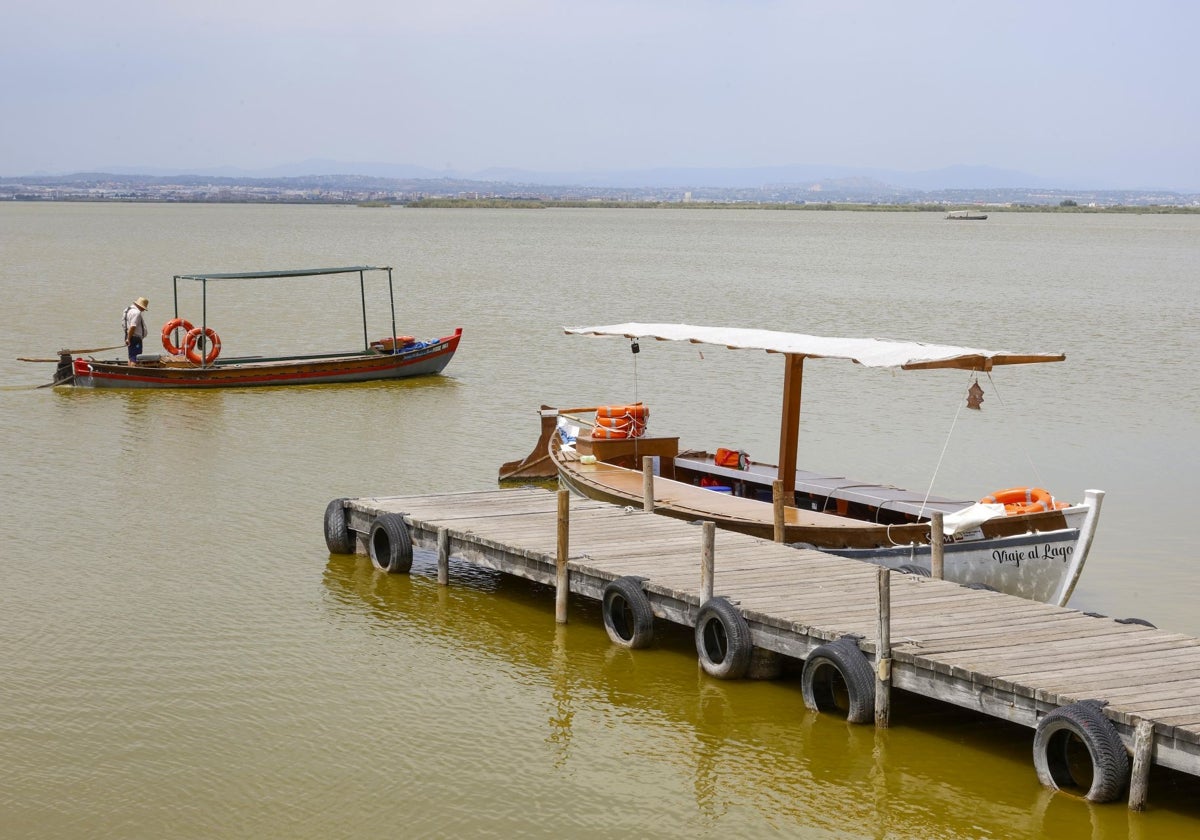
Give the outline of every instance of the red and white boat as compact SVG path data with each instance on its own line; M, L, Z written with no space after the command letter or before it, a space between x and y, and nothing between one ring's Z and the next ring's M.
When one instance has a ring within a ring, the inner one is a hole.
M234 273L175 275L174 281L175 316L162 327L163 354L143 353L134 364L122 359L105 360L61 350L53 384L97 388L156 389L166 388L187 389L369 382L438 374L447 366L456 351L463 331L458 327L452 334L425 340L397 335L391 266L351 266L347 267ZM220 337L206 322L209 281L282 279L357 274L363 304L363 347L359 349L274 357L254 356L222 357ZM369 340L365 301L365 278L368 272L386 272L391 312L389 337ZM203 317L198 326L179 316L178 307L180 281L200 281Z

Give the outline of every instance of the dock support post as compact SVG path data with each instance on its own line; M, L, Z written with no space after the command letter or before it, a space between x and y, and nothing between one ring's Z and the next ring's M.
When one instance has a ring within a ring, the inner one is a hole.
M875 710L875 722L877 728L888 728L890 716L890 677L892 661L890 643L890 568L880 566L877 573L878 585L878 625L876 659Z
M643 506L645 511L649 512L653 512L655 507L654 496L653 456L644 456L642 459L643 481Z
M700 605L702 606L713 598L714 586L715 550L715 523L707 521L702 523L701 579Z
M560 489L557 496L557 539L555 615L557 624L566 624L569 584L567 564L569 553L569 510L570 490Z
M774 524L774 533L773 537L775 542L780 543L784 542L784 535L785 531L784 526L785 521L784 510L784 484L782 480L777 479L772 482Z
M940 511L933 511L931 519L931 578L939 580L944 579L944 513Z
M449 534L447 528L441 527L437 529L437 549L438 553L437 566L437 583L441 586L447 586L449 581Z
M1151 721L1143 719L1139 721L1135 729L1133 752L1133 758L1129 799L1129 809L1135 811L1144 811L1148 794L1148 785L1150 768L1152 764L1154 740L1154 727Z

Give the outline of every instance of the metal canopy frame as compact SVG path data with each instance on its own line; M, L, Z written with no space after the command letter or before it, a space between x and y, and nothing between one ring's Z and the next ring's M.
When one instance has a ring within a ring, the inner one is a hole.
M387 273L392 336L396 336L396 322L392 266L360 266L226 273L209 273L173 275L173 291L174 317L179 319L179 280L199 281L202 286L202 310L201 341L207 333L207 286L210 281L277 279L357 274L360 282L360 296L363 325L364 352L370 349L368 334L365 294L365 273L372 271L382 271ZM393 354L400 351L393 343ZM201 367L207 367L202 355Z

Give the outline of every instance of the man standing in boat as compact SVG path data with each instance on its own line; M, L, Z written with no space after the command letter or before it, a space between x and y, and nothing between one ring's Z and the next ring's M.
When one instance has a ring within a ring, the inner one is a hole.
M128 358L131 365L136 364L137 358L142 353L143 341L147 331L142 313L148 308L148 299L139 296L124 312L123 320L125 335L125 343L128 348Z

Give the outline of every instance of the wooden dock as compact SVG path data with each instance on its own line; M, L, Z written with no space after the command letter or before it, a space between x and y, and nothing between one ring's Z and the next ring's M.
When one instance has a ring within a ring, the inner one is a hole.
M836 664L842 655L829 644L845 637L863 653L880 696L870 698L877 724L886 726L887 692L894 687L1034 728L1034 762L1042 782L1065 790L1054 765L1067 763L1063 733L1080 735L1092 758L1094 780L1078 784L1089 799L1106 802L1128 785L1130 807L1143 808L1151 763L1200 777L1200 639L914 575L887 573L874 565L646 513L535 488L333 500L326 512L326 537L331 549L370 554L378 532L377 552L397 552L396 541L439 550L439 582L447 582L448 556L558 588L559 620L565 620L566 590L605 602L605 621L609 623L608 593L619 579L636 579L654 617L691 627L708 626L714 612L703 610L711 592L744 618L757 665L770 676L772 658L785 657ZM1088 732L1098 728L1115 730L1120 756L1103 757ZM1087 717L1090 700L1105 702L1099 724ZM711 665L697 627L697 652L707 671ZM805 703L822 689L805 677ZM838 690L863 693L849 674ZM729 627L731 639L717 639L737 645L737 628ZM621 590L628 601L638 601L640 593ZM1103 787L1102 773L1118 774ZM397 538L397 521L408 531Z

